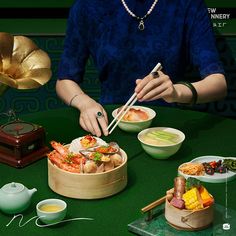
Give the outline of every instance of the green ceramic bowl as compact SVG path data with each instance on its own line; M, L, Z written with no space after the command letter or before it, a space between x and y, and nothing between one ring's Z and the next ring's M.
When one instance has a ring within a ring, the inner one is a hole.
M47 200L40 201L36 206L36 208L37 214L41 221L46 224L53 224L57 223L61 221L65 218L67 209L67 204L63 200L57 199L45 199Z
M173 128L165 127L152 127L154 128L149 128L142 131L138 134L138 138L145 152L149 154L152 157L158 159L166 159L175 154L180 148L185 138L185 137L184 133L179 130ZM148 133L152 132L155 131L164 131L178 135L178 141L174 142L176 143L167 144L163 145L151 144L144 140L143 137Z
M128 132L132 132L136 133L141 131L142 130L147 128L151 125L152 121L156 115L156 112L150 108L142 106L132 106L132 108L139 109L144 111L148 113L149 119L148 119L144 121L125 121L121 120L118 125L118 127L124 131ZM118 110L118 108L112 112L113 119L114 118L115 118L117 114Z

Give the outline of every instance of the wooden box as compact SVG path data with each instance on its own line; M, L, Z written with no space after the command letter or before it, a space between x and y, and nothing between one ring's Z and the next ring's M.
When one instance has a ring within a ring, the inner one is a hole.
M191 210L181 209L181 210L171 205L167 199L166 198L165 209L165 217L169 224L173 227L179 230L194 231L203 229L209 227L213 221L214 205L214 204L210 206L203 209L193 211Z
M29 123L20 120L16 120L12 122L10 122L0 126L0 161L14 167L21 168L45 156L49 149L45 144L45 131L43 127L35 124Z
M122 150L120 150L123 158L123 163L119 166L110 171L99 173L93 173L87 174L83 173L79 174L65 171L52 164L50 160L48 160L48 183L50 188L55 192L61 195L72 198L81 199L97 199L107 197L115 194L119 192L125 188L127 184L127 157L126 153Z

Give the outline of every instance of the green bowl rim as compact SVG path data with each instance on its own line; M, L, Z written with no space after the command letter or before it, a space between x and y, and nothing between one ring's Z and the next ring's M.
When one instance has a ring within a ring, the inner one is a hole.
M175 128L169 127L152 127L145 129L139 132L137 136L137 137L140 142L141 143L148 146L152 147L156 148L154 147L160 147L158 148L165 147L170 147L178 145L182 143L185 139L185 135L182 131ZM161 145L157 145L149 144L141 140L140 137L141 133L143 133L147 131L147 130L151 130L152 129L172 129L178 131L181 135L181 140L180 138L179 142L173 144Z
M121 123L130 124L134 124L141 123L139 124L144 123L150 121L152 121L156 116L156 112L152 109L148 107L142 106L132 106L132 108L138 108L142 109L146 110L144 109L148 110L148 114L149 113L149 111L153 112L153 117L152 115L149 119L142 121L125 121L121 120L120 123L123 122ZM112 111L112 117L115 118L115 116L113 116L113 114L115 111L117 115L117 112L116 111L121 107L119 107L117 108L116 109Z

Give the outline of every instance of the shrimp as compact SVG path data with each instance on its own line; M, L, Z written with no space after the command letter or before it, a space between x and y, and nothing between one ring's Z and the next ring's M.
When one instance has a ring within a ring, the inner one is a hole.
M59 153L55 150L54 150L48 154L48 157L52 163L53 164L54 164L61 169L71 172L76 173L80 173L80 165L75 165L77 164L72 165L66 162L65 161Z
M50 143L53 148L64 157L68 155L69 153L69 149L60 143L59 143L55 141L51 141Z
M56 149L52 151L47 155L51 162L60 168L67 171L75 173L80 173L80 165L81 163L85 163L86 160L85 159L81 154L74 154L70 152L69 153L69 149L61 144L55 141L51 141L52 148Z

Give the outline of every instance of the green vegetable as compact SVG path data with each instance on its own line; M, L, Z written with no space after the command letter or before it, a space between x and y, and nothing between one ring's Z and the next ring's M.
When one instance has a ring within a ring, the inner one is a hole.
M101 157L104 155L98 152L95 152L93 155L93 159L95 162L100 161L101 161Z
M64 162L71 164L72 163L72 159L74 156L73 152L72 152L68 153L68 154L64 160Z
M201 184L200 180L197 179L192 177L188 177L190 178L187 178L185 186L186 190L187 191L195 187L197 188L201 186Z
M179 137L178 135L170 132L159 130L155 131L153 131L147 134L147 136L153 139L159 140L163 140L168 144L172 144L176 143Z
M230 170L234 172L236 172L236 160L234 159L224 159L223 164L225 166Z

